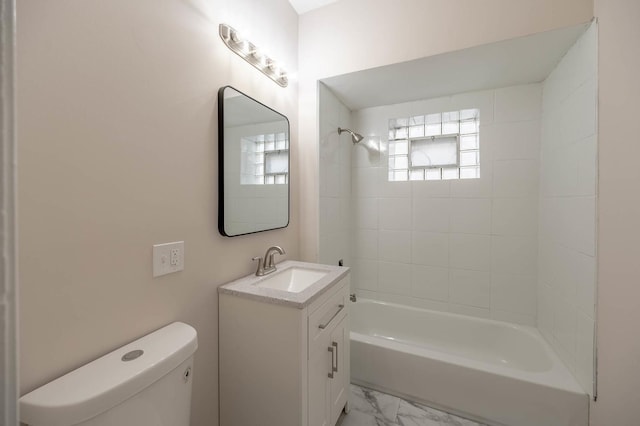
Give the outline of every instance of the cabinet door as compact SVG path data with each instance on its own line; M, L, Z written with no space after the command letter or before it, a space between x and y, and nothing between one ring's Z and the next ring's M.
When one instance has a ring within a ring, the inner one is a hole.
M309 354L308 375L308 410L309 426L330 426L331 414L331 408L330 393L331 391L329 375L332 371L332 353L328 351L329 344L329 337L327 333L321 340L315 350Z
M330 336L330 345L334 348L333 361L333 378L329 378L330 386L330 409L331 425L335 425L347 401L348 389L350 379L349 374L350 369L348 364L350 361L349 353L348 316L345 316L336 326Z

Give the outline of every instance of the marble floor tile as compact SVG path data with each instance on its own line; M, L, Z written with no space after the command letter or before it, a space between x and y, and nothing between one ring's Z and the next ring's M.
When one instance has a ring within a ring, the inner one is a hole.
M351 385L351 406L356 410L364 413L371 414L380 419L393 422L396 420L400 403L400 399L396 397L379 392L373 390Z
M336 426L487 426L448 413L373 390L351 384L351 410L349 414L343 415Z

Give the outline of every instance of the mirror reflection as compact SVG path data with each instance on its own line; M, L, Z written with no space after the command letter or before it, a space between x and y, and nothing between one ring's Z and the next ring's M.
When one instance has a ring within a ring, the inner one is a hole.
M225 86L219 90L219 180L219 230L222 235L235 236L287 227L289 220L289 123L287 117L264 105L230 86Z

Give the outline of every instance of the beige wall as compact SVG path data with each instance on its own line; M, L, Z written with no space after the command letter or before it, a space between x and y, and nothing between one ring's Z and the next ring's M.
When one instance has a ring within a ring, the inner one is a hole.
M16 195L16 181L17 173L15 161L17 148L15 130L15 2L11 0L0 0L0 207L0 425L14 425L17 421L18 374L17 369L18 356L17 345L17 286Z
M640 3L636 0L595 0L595 14L598 19L599 43L599 168L598 299L597 329L598 365L598 401L592 404L591 424L595 426L634 426L640 424L640 338L638 332L640 321L640 253L638 242L640 238L640 192L637 187L640 180L640 168L637 160L640 155L640 137L637 131L640 93L640 81L637 74L640 69Z
M21 311L20 321L22 394L127 342L177 319L194 325L199 334L199 349L196 355L192 425L217 425L217 286L253 271L252 256L261 255L271 243L286 248L289 258L298 258L298 191L294 184L291 224L287 229L228 239L217 232L217 89L228 83L288 116L291 120L294 183L297 172L297 82L283 90L227 49L218 36L218 23L230 23L293 72L297 64L298 17L286 0L167 0L113 1L79 0L56 2L31 0L18 4L18 96ZM151 271L152 244L182 240L186 241L185 271L153 279Z
M305 195L301 208L301 256L307 260L316 260L318 255L318 158L317 81L322 78L423 57L585 22L593 17L593 0L520 0L486 0L482 1L462 0L343 0L300 16L299 36L300 90L299 104L301 171L301 194Z

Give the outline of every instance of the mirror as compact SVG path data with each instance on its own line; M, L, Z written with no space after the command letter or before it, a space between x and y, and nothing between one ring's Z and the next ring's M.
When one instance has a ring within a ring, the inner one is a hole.
M290 132L288 118L230 86L220 88L218 95L219 149L219 213L218 226L220 234L230 237L287 227L289 221L289 140Z

